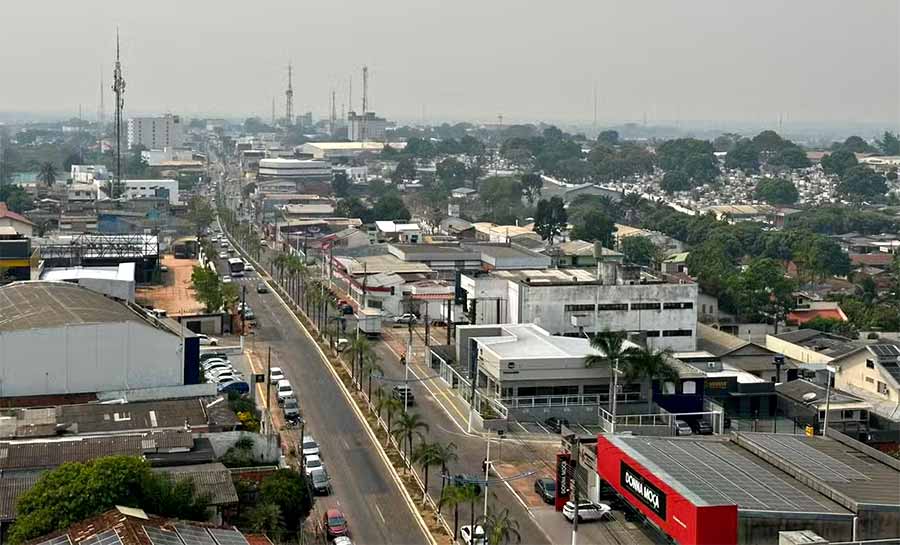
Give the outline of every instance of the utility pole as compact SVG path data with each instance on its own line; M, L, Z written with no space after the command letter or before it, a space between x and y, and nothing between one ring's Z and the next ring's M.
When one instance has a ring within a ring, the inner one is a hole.
M405 376L404 409L404 413L408 412L409 392L409 369L412 364L413 322L413 320L411 315L408 323L408 335L407 348L405 356ZM412 298L408 302L408 311L412 316Z
M121 146L122 119L124 104L124 93L126 84L122 72L120 57L119 32L117 28L116 43L116 59L114 71L114 80L112 88L116 97L116 117L115 122L116 144L116 172L111 192L114 199L119 197L122 191L122 169Z
M578 515L578 507L579 503L577 477L576 475L577 471L577 455L572 457L569 466L571 473L572 494L574 506L573 520L572 525L572 534L571 545L577 545Z
M334 89L332 89L331 94L330 120L329 129L329 133L333 138L335 134L336 122L336 93Z
M492 462L490 456L490 448L491 444L490 435L486 435L486 454L484 466L485 491L484 492L484 503L483 516L487 518L488 500L488 489L490 470Z
M271 346L268 347L267 366L267 373L266 396L266 409L268 413L270 406L270 401L271 379Z
M363 66L362 74L363 80L362 113L361 134L360 140L364 143L367 142L368 136L368 70L368 66Z
M293 126L293 100L292 77L292 65L289 61L288 70L288 86L285 93L286 101L285 109L286 121L286 126Z

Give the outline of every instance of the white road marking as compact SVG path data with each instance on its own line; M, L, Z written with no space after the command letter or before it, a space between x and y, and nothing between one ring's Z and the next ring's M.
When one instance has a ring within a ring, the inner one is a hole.
M383 524L387 524L384 516L381 510L377 504L377 502L374 506Z

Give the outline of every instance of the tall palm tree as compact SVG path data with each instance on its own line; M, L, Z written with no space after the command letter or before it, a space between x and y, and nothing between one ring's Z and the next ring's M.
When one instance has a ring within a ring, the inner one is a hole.
M440 463L437 457L436 444L423 441L413 451L410 459L410 463L419 465L423 471L424 495L427 495L429 478L429 468Z
M462 490L463 502L469 502L470 506L470 526L474 534L475 526L475 502L481 497L482 491L482 487L477 483L466 483L461 486Z
M452 506L454 510L454 540L458 539L459 517L459 505L469 500L464 491L464 487L451 484L442 489L441 497L438 506L439 513L443 506Z
M585 368L605 366L609 369L610 379L609 412L613 416L615 409L614 374L620 363L625 363L630 354L634 353L635 347L626 345L624 333L620 332L603 331L595 335L590 341L591 348L602 354L590 354L584 357Z
M406 412L399 415L396 428L391 432L400 443L402 449L405 440L406 448L406 455L409 457L413 447L414 438L418 438L424 441L425 437L423 431L427 433L430 428L427 422L425 422L419 414L415 413Z
M652 412L653 400L653 383L658 380L663 381L676 381L679 373L668 362L670 350L655 350L651 348L642 348L628 355L625 371L626 380L645 380L649 381L648 404L648 412Z
M389 396L382 396L376 405L376 409L379 415L384 411L386 415L386 420L387 432L390 436L392 433L392 420L394 415L401 411L403 407L399 400Z
M370 356L362 359L361 374L368 376L367 377L367 397L371 404L372 384L372 378L373 374L378 374L383 375L384 373L377 355L372 351Z
M438 443L432 443L434 448L435 462L436 465L440 465L442 478L441 485L441 495L443 495L443 491L446 483L446 477L448 474L447 465L458 460L458 456L456 452L458 446L451 442L446 444Z
M55 183L57 174L55 167L52 162L47 162L42 163L39 172L39 179L50 188Z
M511 517L508 509L504 509L496 511L489 507L487 515L479 517L477 523L482 526L487 541L487 545L495 545L508 544L512 541L519 544L521 541L521 535L519 529L519 522Z

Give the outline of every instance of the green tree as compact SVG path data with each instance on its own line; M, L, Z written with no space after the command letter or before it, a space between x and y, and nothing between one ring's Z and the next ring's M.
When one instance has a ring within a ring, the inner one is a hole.
M669 352L665 350L659 351L649 348L640 348L630 353L626 361L625 374L626 382L646 380L649 384L648 393L648 412L652 412L653 402L653 382L658 381L677 381L678 373L669 362Z
M620 250L624 255L626 262L638 265L647 266L652 266L657 258L659 253L657 247L649 238L641 236L630 236L621 241Z
M392 435L399 441L402 448L405 442L407 457L409 457L414 445L414 439L417 438L424 441L424 432L428 432L429 428L428 423L423 420L421 415L417 413L404 412L399 417L397 421L396 426L392 431Z
M216 272L210 269L198 266L194 266L192 271L191 284L198 300L204 304L207 313L212 313L217 312L223 307L224 299L221 280Z
M540 197L543 185L543 180L539 174L537 174L532 172L521 175L521 184L523 193L528 201L529 205L533 205L536 199Z
M725 163L726 168L743 170L745 172L758 172L760 164L760 150L754 142L748 139L741 139L735 143L731 149L727 151Z
M443 492L446 482L446 477L448 474L448 466L449 464L458 460L458 456L456 452L457 446L455 443L451 442L446 444L440 443L432 443L434 450L434 464L440 466L440 472L442 477L441 488L441 497L443 496Z
M561 234L568 224L568 218L563 200L559 196L555 196L548 200L542 199L538 202L534 218L534 231L541 235L542 240L549 240L552 246L555 237Z
M614 130L604 130L599 133L596 140L598 142L606 145L613 146L619 143L619 133Z
M395 192L391 192L379 198L372 210L372 217L373 221L387 221L391 220L398 221L406 221L411 218L411 214L399 194Z
M841 146L841 148L854 153L871 153L877 151L860 136L853 135L846 139Z
M670 193L689 190L693 187L690 179L683 171L671 171L665 173L661 182L661 187L665 192Z
M789 205L795 203L799 198L799 193L795 186L791 181L780 178L762 178L757 184L754 191L756 198L774 205Z
M195 227L195 232L198 238L206 231L215 219L216 211L207 199L199 195L193 195L188 204L188 219Z
M438 503L439 512L445 506L452 507L454 511L453 534L454 540L459 539L459 504L465 504L468 500L468 496L465 491L463 486L459 486L451 484L442 489L441 497ZM446 479L449 475L445 476Z
M784 146L771 155L768 161L768 166L781 167L788 169L799 169L811 167L811 162L806 155L805 151L797 145L792 144Z
M388 435L393 435L392 421L394 416L403 409L403 405L398 399L388 396L380 396L375 405L376 412L380 415L384 412L386 416L385 421Z
M276 504L267 502L258 504L249 510L246 516L247 524L252 531L256 533L266 534L277 542L284 532L285 527L280 507Z
M436 166L435 176L443 187L448 191L462 186L467 181L467 170L465 165L457 159L451 157L440 161Z
M858 338L858 332L852 323L834 318L815 317L799 325L799 329L812 329L820 331L840 335L852 339Z
M407 157L400 160L391 175L391 180L395 183L399 183L416 179L417 175L415 163L414 159Z
M49 187L52 187L56 180L57 173L55 167L53 163L49 161L42 163L39 172L38 177L43 183Z
M838 192L854 200L880 201L885 198L888 189L884 176L876 172L868 166L860 165L846 171L837 187Z
M372 209L356 197L342 198L338 203L335 210L336 214L342 217L355 218L359 218L365 224L371 223L376 220L373 217Z
M479 194L483 203L488 209L492 220L497 223L505 223L516 217L521 208L522 194L522 186L518 179L510 177L489 177L481 183Z
M690 183L690 187L714 182L719 173L718 162L714 155L714 150L711 142L690 138L682 138L664 142L657 149L657 159L660 166L666 173L679 171L686 176Z
M774 131L770 130L766 130L761 132L752 139L753 144L759 151L773 152L781 148L785 142L783 138Z
M605 367L609 369L610 377L609 410L612 414L614 399L612 392L612 378L615 368L623 369L637 348L627 345L624 333L620 332L603 331L594 335L590 341L591 348L601 353L599 354L590 354L584 357L584 367Z
M522 540L519 528L519 522L511 517L509 510L505 508L499 511L489 507L486 515L479 517L477 524L481 525L484 530L487 541L487 545L505 545L511 542L520 543Z
M303 520L308 514L312 506L312 502L306 480L304 476L290 469L280 469L266 477L262 482L260 488L260 495L261 503L270 503L278 506L288 532L295 532L300 526Z
M29 194L21 187L17 185L7 184L2 184L0 187L0 202L5 202L9 210L19 213L23 213L30 209L33 205L33 200Z
M846 171L858 165L858 161L854 153L845 149L839 149L824 156L821 161L824 173L828 175L835 175L842 178Z
M785 309L790 307L794 285L792 281L786 277L782 264L773 259L765 258L754 258L745 269L738 273L729 277L727 281L728 299L734 307L734 312L746 320L758 320L767 312L771 314L777 309Z
M575 223L571 233L572 238L592 242L600 242L604 247L611 248L613 245L614 222L599 209L591 209L584 213L579 220Z
M347 175L347 172L343 170L339 170L335 172L332 182L332 188L335 195L340 198L346 197L348 195L351 185Z
M425 492L427 494L429 478L429 469L437 464L441 463L437 456L438 453L435 444L422 441L412 452L410 459L410 463L414 465L419 465L422 469L422 475Z
M883 154L889 156L896 156L900 155L900 137L896 134L886 131L881 139L877 141L877 145Z

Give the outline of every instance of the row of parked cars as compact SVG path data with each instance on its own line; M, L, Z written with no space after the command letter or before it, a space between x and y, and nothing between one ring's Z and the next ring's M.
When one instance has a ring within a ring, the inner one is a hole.
M249 392L249 385L242 373L234 367L228 358L227 354L219 352L217 353L208 353L200 355L200 364L202 372L207 383L215 384L218 392L223 393L231 393L244 394Z

